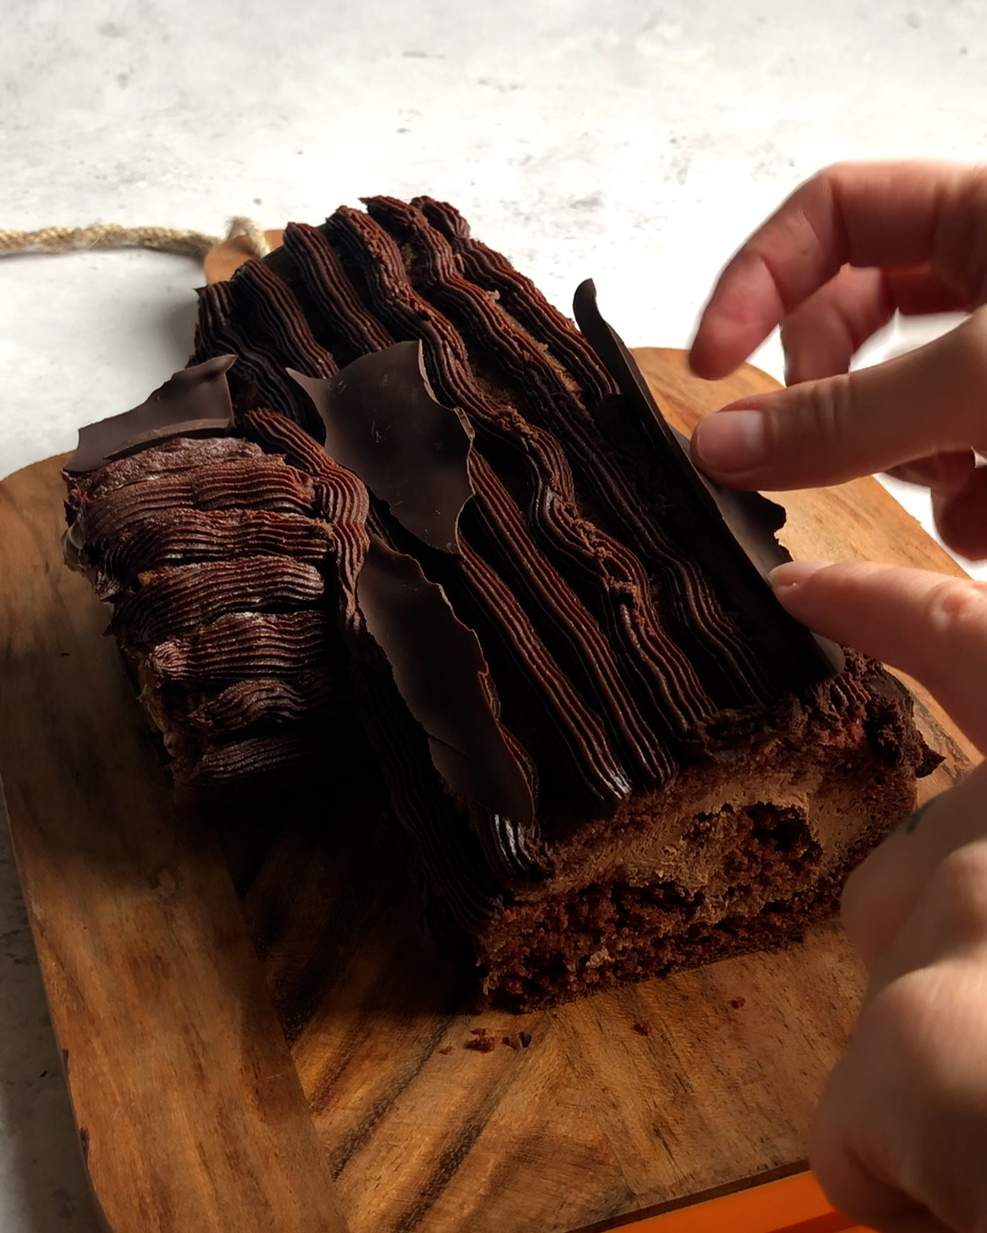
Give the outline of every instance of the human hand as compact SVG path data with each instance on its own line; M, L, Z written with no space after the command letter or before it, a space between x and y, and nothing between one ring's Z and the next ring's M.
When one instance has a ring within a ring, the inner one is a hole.
M987 556L987 469L977 470L974 450L987 451L987 308L987 172L926 163L834 167L803 186L743 247L721 276L701 322L690 358L695 371L708 378L724 375L781 323L791 389L741 401L703 422L693 439L693 456L703 469L729 486L773 489L829 483L887 468L930 487L939 530L950 545L971 557ZM815 1122L809 1155L830 1199L854 1218L887 1233L987 1233L987 767L980 768L874 852L849 881L844 900L845 923L869 970L867 999L846 1056L832 1075ZM981 691L987 676L987 589L970 581L877 565L817 565L798 561L774 571L776 595L794 616L820 632L884 660L923 681L982 751L987 750L987 711ZM896 311L965 310L973 314L962 326L929 346L883 365L846 375L854 350Z
M703 315L689 358L699 376L718 377L731 370L780 323L790 389L741 400L701 423L693 439L694 460L710 475L731 487L778 489L828 484L882 469L930 486L937 525L946 543L971 558L987 557L987 468L977 468L973 450L987 451L987 309L976 310L987 301L987 169L924 163L838 165L809 180L744 245L722 273ZM902 358L846 375L853 353L896 312L973 311L973 317L943 338Z
M867 998L847 1052L830 1079L811 1134L810 1162L832 1202L851 1217L885 1233L986 1233L987 1225L987 776L986 763L878 848L849 879L842 909L849 936L863 957L869 974ZM987 707L983 705L982 682L987 679L987 589L971 581L919 571L864 564L825 565L797 562L776 569L773 577L779 598L794 616L829 636L852 644L924 681L982 751L987 747Z

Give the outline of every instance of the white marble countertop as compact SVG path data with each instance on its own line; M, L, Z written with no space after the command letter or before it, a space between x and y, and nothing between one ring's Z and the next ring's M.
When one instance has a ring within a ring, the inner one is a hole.
M606 310L630 342L685 345L711 280L736 243L800 179L833 159L916 155L974 159L987 137L987 53L980 0L752 0L738 5L719 0L500 0L495 6L447 0L314 3L205 0L6 0L0 59L0 227L112 221L223 230L230 215L247 214L272 227L292 217L317 222L339 203L369 192L430 193L457 202L482 238L507 252L563 307L580 277L594 275ZM0 268L0 475L73 445L77 425L133 405L183 361L189 351L199 270L188 258L130 252L5 259ZM0 832L0 1228L5 1233L88 1233L94 1229L33 953L3 828ZM771 372L781 368L776 343L756 357Z

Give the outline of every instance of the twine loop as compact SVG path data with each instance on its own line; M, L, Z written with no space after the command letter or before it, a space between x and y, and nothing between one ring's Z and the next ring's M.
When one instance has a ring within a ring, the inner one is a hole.
M247 217L238 216L231 219L225 237L210 236L198 231L151 226L129 227L117 224L94 224L83 227L51 226L33 230L0 229L0 257L24 253L62 253L74 251L144 248L202 259L214 246L242 235L253 257L265 257L271 250L263 231L256 222Z

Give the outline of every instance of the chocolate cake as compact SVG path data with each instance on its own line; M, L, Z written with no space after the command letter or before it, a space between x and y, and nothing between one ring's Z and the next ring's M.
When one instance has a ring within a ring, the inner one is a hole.
M472 238L462 216L443 202L372 197L363 211L342 207L322 226L288 225L283 248L203 291L191 365L135 410L84 430L66 468L69 560L90 575L184 791L236 791L279 776L293 783L347 772L360 757L376 762L421 871L429 922L448 949L465 948L484 997L526 1007L796 938L806 924L831 912L847 871L914 806L915 780L937 763L913 725L908 692L879 665L813 637L778 606L763 575L787 556L774 540L784 513L756 494L726 494L700 478L586 283L576 293L578 329L500 255Z

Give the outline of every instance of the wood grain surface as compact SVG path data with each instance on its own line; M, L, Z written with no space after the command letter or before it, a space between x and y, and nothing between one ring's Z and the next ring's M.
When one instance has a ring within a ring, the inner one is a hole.
M785 953L741 958L532 1015L466 1014L441 961L417 935L408 857L390 834L377 778L355 773L317 800L280 796L206 818L175 810L152 738L104 628L106 618L85 581L62 567L59 459L22 470L0 485L0 762L15 849L82 1146L103 1220L112 1233L315 1233L553 1233L615 1227L633 1216L798 1167L808 1119L825 1075L845 1043L861 990L860 973L835 923ZM783 537L797 555L874 558L961 572L874 481L785 496L790 522ZM749 367L721 384L689 377L680 353L646 349L637 355L669 417L688 430L698 415L769 381ZM921 691L917 713L930 741L950 756L921 794L938 792L974 760L974 751ZM511 1041L485 1053L469 1047L478 1028Z
M322 1152L214 835L171 805L169 784L111 640L102 636L107 617L84 580L61 564L60 460L50 460L17 473L0 486L0 762L14 849L83 1152L103 1222L114 1233L209 1233L236 1229L244 1233L343 1233Z

